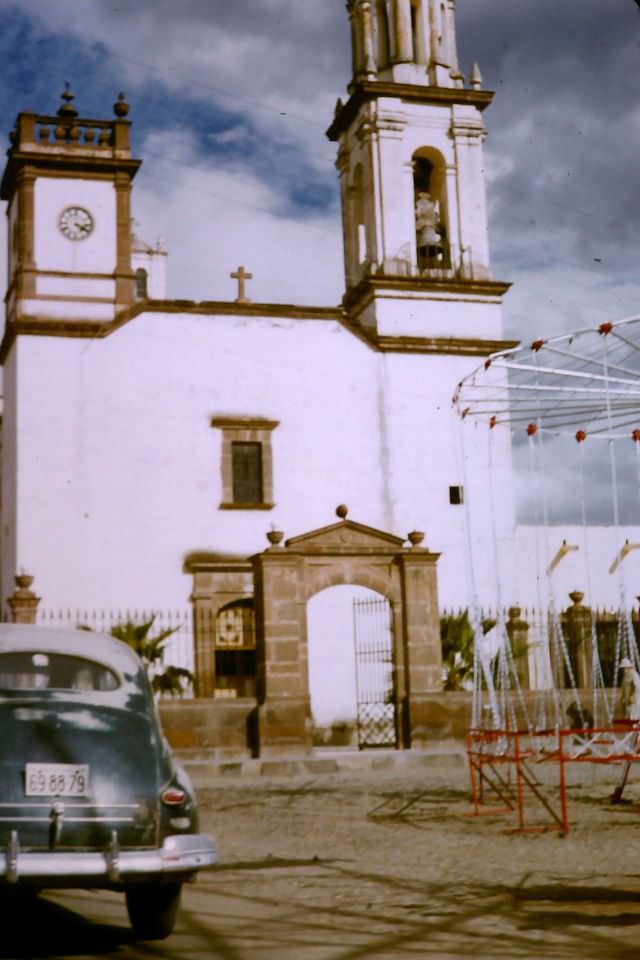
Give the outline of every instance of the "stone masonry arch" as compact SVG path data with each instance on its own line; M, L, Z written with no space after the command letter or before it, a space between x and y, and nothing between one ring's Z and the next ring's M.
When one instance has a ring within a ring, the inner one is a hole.
M306 605L311 596L328 587L352 583L373 589L389 600L393 615L398 713L401 719L400 742L403 747L426 746L427 733L426 702L428 694L441 688L441 657L437 587L437 555L422 547L422 534L411 534L409 547L402 538L347 520L345 516L340 522L287 540L278 532L270 533L270 548L252 558L256 617L258 721L260 755L265 756L311 751L311 723L306 626Z

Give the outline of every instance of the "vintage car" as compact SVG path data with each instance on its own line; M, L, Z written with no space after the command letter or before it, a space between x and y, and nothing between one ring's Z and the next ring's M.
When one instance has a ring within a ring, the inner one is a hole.
M217 862L216 846L209 836L198 833L198 819L193 791L185 773L174 761L162 734L150 685L142 662L128 646L109 636L77 630L0 623L0 897L13 891L79 887L123 890L133 931L142 940L168 937L175 922L183 882Z

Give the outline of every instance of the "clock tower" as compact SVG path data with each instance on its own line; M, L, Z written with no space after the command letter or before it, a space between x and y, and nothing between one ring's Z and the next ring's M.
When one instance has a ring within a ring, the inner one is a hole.
M114 106L115 120L82 120L73 104L74 96L67 88L56 116L39 116L27 111L19 114L11 139L8 160L0 188L0 197L8 203L9 248L8 283L4 353L15 335L25 333L70 336L91 335L96 329L112 321L135 300L134 277L131 265L131 227L130 200L131 182L141 162L132 157L129 140L128 106L121 93Z

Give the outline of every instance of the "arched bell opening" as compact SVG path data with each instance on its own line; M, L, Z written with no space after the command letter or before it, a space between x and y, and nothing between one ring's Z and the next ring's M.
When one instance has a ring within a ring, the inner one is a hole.
M438 152L430 148L422 148L415 152L412 159L413 174L416 250L416 260L419 273L434 271L449 270L451 266L450 246L448 236L444 159Z
M413 53L413 58L414 62L425 66L428 62L427 37L427 33L425 21L425 12L422 0L412 0L410 10Z
M379 0L376 4L376 15L374 23L376 55L378 69L383 70L389 66L391 59L391 51L389 25L388 9L386 0Z
M136 299L148 299L148 272L143 268L138 268L135 272L135 287Z

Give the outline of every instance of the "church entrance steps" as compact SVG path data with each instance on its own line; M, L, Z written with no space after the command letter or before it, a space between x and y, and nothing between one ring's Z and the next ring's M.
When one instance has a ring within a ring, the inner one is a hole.
M466 765L466 756L462 748L439 750L437 743L432 750L371 750L367 751L319 749L306 756L286 756L276 759L242 758L223 760L202 751L175 750L174 754L187 770L196 787L204 788L220 778L239 777L263 777L272 779L317 776L364 771L395 771L424 769L426 776L431 769L459 769Z

